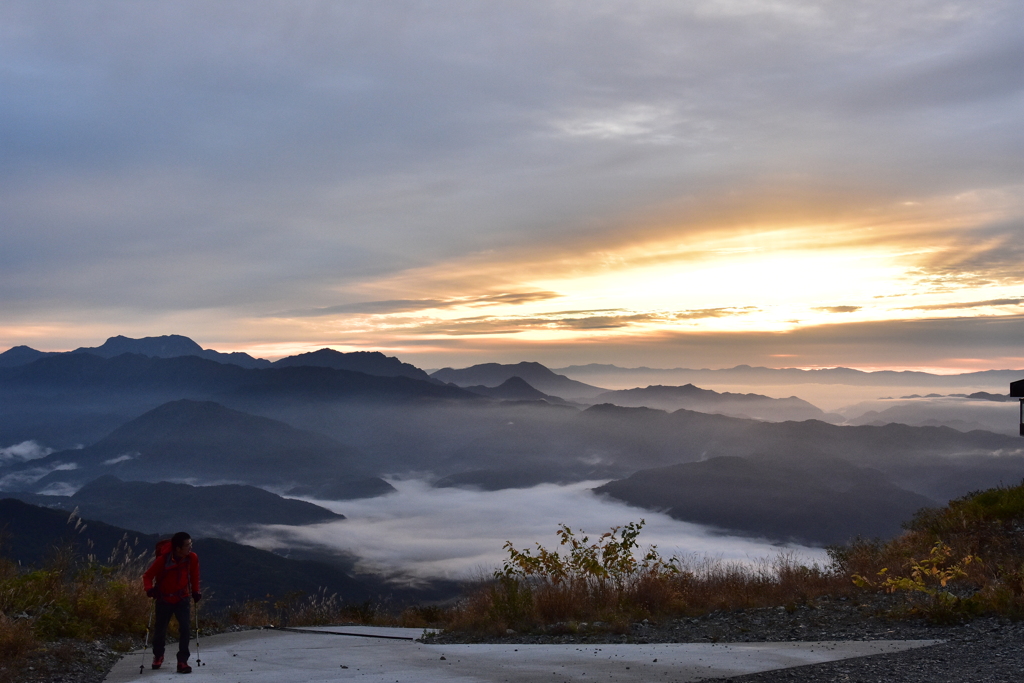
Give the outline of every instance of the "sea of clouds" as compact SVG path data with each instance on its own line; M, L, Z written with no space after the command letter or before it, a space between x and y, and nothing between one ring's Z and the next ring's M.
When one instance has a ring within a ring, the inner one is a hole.
M605 481L580 482L567 485L543 484L531 488L490 491L456 488L435 488L421 479L391 480L398 492L379 497L352 501L311 501L347 516L346 520L306 526L267 525L239 539L243 542L270 550L298 547L343 551L360 557L360 570L388 573L403 573L420 578L475 578L499 568L508 554L502 548L509 540L519 549L539 543L549 548L557 547L556 529L561 523L586 531L592 540L612 527L643 519L647 522L639 539L642 547L655 544L663 556L706 556L728 561L751 562L789 550L809 562L826 560L823 549L789 545L783 546L764 540L724 535L704 526L678 521L660 513L638 509L590 491Z

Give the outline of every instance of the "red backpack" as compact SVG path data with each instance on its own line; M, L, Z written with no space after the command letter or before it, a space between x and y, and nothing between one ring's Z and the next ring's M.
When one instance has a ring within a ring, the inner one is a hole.
M156 559L159 560L162 556L164 561L158 565L159 569L158 573L154 581L153 586L159 591L160 584L173 560L172 551L172 543L171 539L161 539L156 543L155 548ZM186 587L181 589L175 593L167 594L167 597L177 597L181 599L188 599L189 595L188 584L186 580ZM175 568L179 571L183 568L186 573L190 570L190 564L186 555L185 565L181 568Z

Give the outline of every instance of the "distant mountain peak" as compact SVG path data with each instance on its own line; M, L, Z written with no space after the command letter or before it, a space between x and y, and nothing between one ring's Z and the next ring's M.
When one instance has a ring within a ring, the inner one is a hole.
M154 358L173 358L185 356L195 356L218 362L237 365L248 368L270 367L270 361L254 358L246 353L238 352L223 353L210 349L204 349L190 338L182 335L171 334L137 339L119 335L110 337L99 347L80 347L71 352L72 354L86 353L106 358L111 358L127 353L141 355Z
M681 409L738 416L773 421L819 419L825 417L825 413L815 406L797 397L782 398L778 399L758 394L722 392L706 389L688 383L681 386L650 385L645 388L638 388L608 392L595 397L594 401L629 407L643 406L670 411Z
M27 364L46 356L53 354L50 352L43 352L24 345L20 345L11 348L0 354L0 368L9 367L14 367Z
M110 337L101 345L97 347L79 347L71 353L90 353L104 357L111 357L125 353L135 353L148 356L165 358L186 355L200 355L203 350L200 345L188 337L181 335L172 334L153 337L147 337L135 339L120 335Z
M70 462L76 466L69 469L57 467L36 484L37 491L56 481L77 487L109 474L121 480L156 481L172 478L219 482L242 482L256 486L275 486L285 489L301 487L305 495L342 498L366 497L394 491L393 487L363 470L359 462L365 458L356 450L322 434L299 429L280 421L239 411L211 401L181 399L165 403L120 426L92 446L55 453L37 462L43 466ZM96 487L112 486L118 483L115 478L103 478Z
M517 376L513 376L501 384L498 388L515 388L519 389L524 388L535 389L527 381Z
M552 403L565 404L564 400L556 396L552 396L537 389L521 377L513 376L496 387L489 387L480 385L464 387L469 391L494 399L518 401L546 401Z
M360 372L371 375L389 377L407 377L415 379L434 382L427 373L413 365L403 362L397 358L388 356L378 351L341 352L330 348L323 348L318 350L284 358L275 362L273 367L291 367L304 366L321 367Z
M545 366L536 362L524 361L514 364L484 363L461 369L445 368L432 373L431 377L446 383L451 383L462 387L479 386L495 388L513 377L519 377L535 389L545 394L567 398L588 398L603 393L604 389L570 379L554 372Z

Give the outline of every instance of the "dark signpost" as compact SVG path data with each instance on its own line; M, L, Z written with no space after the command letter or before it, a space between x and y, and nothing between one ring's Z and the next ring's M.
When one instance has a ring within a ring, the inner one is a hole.
M1020 435L1024 437L1024 379L1010 383L1010 396L1020 398Z

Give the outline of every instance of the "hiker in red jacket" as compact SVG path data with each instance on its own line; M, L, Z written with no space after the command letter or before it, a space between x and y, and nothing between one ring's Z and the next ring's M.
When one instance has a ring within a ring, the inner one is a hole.
M147 595L155 599L155 621L152 669L159 669L163 662L167 627L172 615L176 617L179 629L179 646L177 656L177 673L192 673L189 665L190 607L189 599L198 603L202 596L199 590L199 567L197 555L191 551L192 541L188 532L178 532L169 540L160 541L157 545L157 557L143 575L143 583Z

